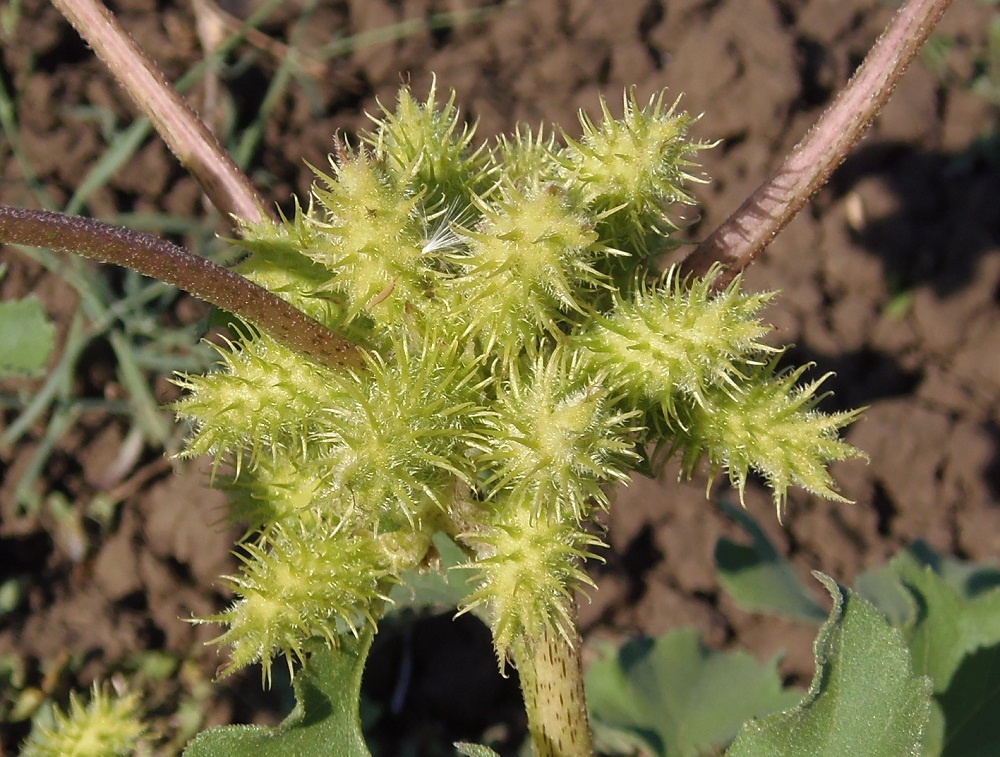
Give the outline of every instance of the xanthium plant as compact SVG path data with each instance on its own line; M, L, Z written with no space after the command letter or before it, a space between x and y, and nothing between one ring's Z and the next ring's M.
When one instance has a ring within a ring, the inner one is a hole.
M277 656L302 661L311 638L331 643L377 623L388 607L388 593L407 571L431 563L434 534L444 532L466 551L476 586L460 610L473 610L489 623L501 665L524 640L554 631L569 638L573 622L567 599L587 577L581 565L604 545L593 516L609 504L608 487L676 451L688 473L703 459L742 492L751 471L769 482L780 515L789 486L839 500L826 465L861 454L837 435L857 414L818 411L821 380L800 384L802 370L780 371L760 313L772 295L741 292L738 280L721 291L655 265L675 245L666 208L688 202L695 155L707 146L687 137L693 119L658 95L643 105L627 92L621 119L603 105L599 124L582 116L580 139L524 129L479 148L451 98L440 103L433 88L424 102L403 89L394 110L384 109L355 149L339 141L328 173L320 172L309 203L281 221L244 224L242 273L362 347L364 366L338 369L315 364L248 326L241 326L214 373L177 379L186 390L175 411L194 426L187 454L211 454L234 470L230 516L249 527L240 546L241 572L229 578L237 598L227 610L200 620L226 626L218 641L232 646L227 672L261 661L266 678Z
M71 692L68 709L64 712L54 708L51 725L38 725L21 750L22 757L64 757L68 755L88 755L92 754L121 755L138 753L149 734L139 720L140 701L137 693L118 696L107 689L94 684L91 689L89 702L84 704Z

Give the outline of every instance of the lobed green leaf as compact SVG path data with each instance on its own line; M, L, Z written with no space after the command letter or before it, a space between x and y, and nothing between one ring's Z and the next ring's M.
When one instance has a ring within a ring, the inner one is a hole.
M927 678L914 673L907 648L901 636L871 604L817 572L817 577L832 595L835 604L830 618L822 628L815 644L817 669L808 693L799 705L789 710L747 723L727 752L727 757L840 757L847 755L921 756L930 708L931 683Z
M800 692L783 689L775 660L762 665L745 652L713 652L702 645L694 628L670 632L654 640L646 638L629 641L614 655L593 663L587 673L586 690L592 717L601 727L624 731L643 741L652 754L668 757L691 757L711 753L730 742L744 721L788 707L799 699Z
M319 647L311 651L301 672L294 681L297 702L294 711L277 727L239 725L219 727L202 732L185 748L184 757L232 757L236 755L266 755L270 757L297 757L335 754L339 757L371 757L362 733L359 713L360 691L363 671L374 633L369 629L357 639L346 639L336 648Z

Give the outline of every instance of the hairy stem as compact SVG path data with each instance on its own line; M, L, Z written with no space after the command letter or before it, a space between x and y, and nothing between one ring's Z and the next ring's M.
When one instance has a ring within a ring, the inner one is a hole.
M576 615L575 600L567 599L573 619L572 637L568 638L551 625L537 638L522 640L514 645L514 656L526 709L534 757L592 757L593 750L584 691L581 656L581 641L575 621Z
M715 287L722 288L752 262L827 180L868 128L889 97L897 81L952 0L910 0L898 12L866 57L862 64L831 106L792 151L777 171L760 185L751 196L682 262L682 272L704 277L716 262L722 266L714 282Z
M221 146L209 130L106 8L96 0L52 0L54 4L73 25L136 103L184 167L195 177L214 206L228 218L234 217L256 222L273 215L250 181Z
M33 246L76 253L101 262L123 266L183 289L244 319L282 343L319 363L333 367L357 366L362 364L361 354L354 344L298 310L284 300L232 271L156 237L89 219L51 212L0 206L0 242Z

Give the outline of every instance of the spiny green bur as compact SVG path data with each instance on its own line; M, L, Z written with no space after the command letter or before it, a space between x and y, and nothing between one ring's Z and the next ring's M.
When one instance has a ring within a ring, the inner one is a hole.
M84 704L72 693L67 711L53 710L49 725L36 724L19 752L23 757L105 757L133 754L146 738L145 727L139 722L140 706L138 693L118 697L96 684L92 687L90 701Z
M229 609L202 621L226 626L218 641L232 647L227 673L259 660L267 677L278 654L292 666L316 637L334 646L344 633L358 635L386 612L388 592L407 570L433 563L435 532L445 532L467 551L476 586L461 609L474 610L490 623L501 664L518 642L553 630L571 637L566 598L585 577L581 562L603 546L592 517L608 505L607 488L648 463L647 449L678 450L688 473L704 458L712 469L724 469L741 493L752 470L770 482L779 513L790 485L837 499L826 465L860 454L837 436L856 413L823 414L816 409L819 381L799 385L800 371L776 373L776 351L763 341L769 330L758 316L771 295L740 292L738 281L722 291L656 269L656 258L674 247L665 208L690 201L685 191L700 144L686 137L692 119L656 96L643 106L627 93L622 119L603 109L600 124L583 117L579 141L526 130L477 149L453 102L418 101L404 88L394 112L384 111L356 150L339 143L328 175L320 172L310 203L279 223L246 224L242 273L364 347L365 368L336 370L315 364L244 326L214 374L179 379L187 393L175 409L194 426L187 453L213 455L236 471L230 517L250 526L241 545L242 572L228 578L238 598Z

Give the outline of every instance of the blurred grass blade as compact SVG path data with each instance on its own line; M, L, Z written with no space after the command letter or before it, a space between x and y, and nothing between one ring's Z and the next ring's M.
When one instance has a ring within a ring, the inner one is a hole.
M90 196L96 191L106 186L116 173L130 160L149 134L151 129L150 123L144 119L135 122L118 134L109 147L91 166L84 178L77 186L72 196L64 208L64 212L71 215L80 214Z
M161 413L159 404L150 388L149 380L142 372L135 355L135 351L121 332L115 330L109 335L110 342L118 360L117 372L119 379L126 391L129 404L133 411L135 419L147 438L160 446L166 446L170 436L171 425Z

